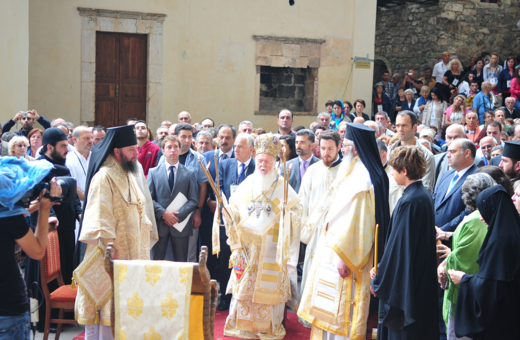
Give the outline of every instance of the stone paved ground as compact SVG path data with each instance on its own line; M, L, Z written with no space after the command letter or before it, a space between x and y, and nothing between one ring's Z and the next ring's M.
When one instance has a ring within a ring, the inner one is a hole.
M63 325L62 331L60 335L60 340L71 340L75 337L82 333L84 330L84 326L78 325ZM43 338L43 333L40 333L36 332L36 336L35 339L38 340L42 340ZM54 340L55 338L55 333L50 333L48 339L50 340ZM33 338L31 333L31 339Z

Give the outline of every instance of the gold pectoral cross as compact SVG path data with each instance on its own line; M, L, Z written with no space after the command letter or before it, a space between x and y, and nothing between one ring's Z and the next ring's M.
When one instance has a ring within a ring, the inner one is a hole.
M268 231L268 234L273 236L273 242L278 242L279 230L279 223L276 223L273 228Z

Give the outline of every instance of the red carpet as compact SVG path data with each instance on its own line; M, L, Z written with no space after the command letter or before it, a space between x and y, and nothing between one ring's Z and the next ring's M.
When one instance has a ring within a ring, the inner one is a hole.
M286 331L286 335L284 340L301 340L310 339L310 330L302 326L298 321L296 313L287 312ZM223 334L226 319L228 315L228 311L222 312L217 310L215 317L215 327L214 340L225 340L240 339L233 337L224 337ZM84 332L77 336L72 340L84 340Z
M286 331L286 335L283 340L303 340L310 339L310 334L311 330L304 327L298 322L297 314L295 313L287 312ZM217 310L215 317L215 327L214 340L226 340L239 339L241 338L229 337L224 337L223 334L226 319L228 315L228 311L222 312Z
M85 332L82 332L81 334L73 338L73 340L84 340L85 338Z

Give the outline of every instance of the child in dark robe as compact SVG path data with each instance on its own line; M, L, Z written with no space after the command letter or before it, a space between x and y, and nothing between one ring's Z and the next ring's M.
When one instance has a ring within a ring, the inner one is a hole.
M381 261L376 274L373 268L371 272L373 294L380 299L379 316L378 339L404 339L439 340L438 301L436 270L437 266L435 222L432 197L421 181L426 171L426 162L422 150L415 146L402 146L392 152L389 163L393 168L393 176L397 183L406 187L392 214L390 229Z

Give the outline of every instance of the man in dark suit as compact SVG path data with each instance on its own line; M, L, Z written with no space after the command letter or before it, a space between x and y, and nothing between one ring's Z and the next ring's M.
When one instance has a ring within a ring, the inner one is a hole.
M289 184L298 194L302 180L309 166L321 160L312 154L312 151L315 147L315 135L311 130L305 129L297 131L295 146L298 157L287 162L287 167L292 165L289 180ZM283 176L285 168L282 166L280 171L280 175Z
M207 263L211 278L216 280L218 277L217 264L218 260L216 255L212 255L212 229L214 214L216 206L216 199L211 187L208 185L207 191L208 191L206 203L201 214L202 220L199 233L201 244L208 246L209 253ZM203 154L204 159L206 163L210 162L209 171L214 181L216 182L215 153L217 156L217 163L229 158L235 158L233 146L236 135L236 129L231 125L227 124L223 124L218 127L217 134L219 140L220 148L216 150L209 151Z
M449 165L452 169L444 173L433 195L435 212L436 226L444 231L453 232L464 216L465 206L462 200L462 185L467 177L475 172L478 168L474 163L476 151L474 144L470 141L466 139L456 139L450 144L447 157Z
M150 169L147 181L153 202L159 237L158 241L153 248L154 252L153 260L165 260L169 239L173 252L173 257L176 262L187 262L188 258L188 241L193 232L193 226L190 214L195 211L198 203L198 189L195 171L186 167L178 161L181 150L181 143L177 137L173 136L168 136L163 139L162 149L165 161L163 165ZM186 197L187 201L178 211L170 211L166 210L170 204L180 193ZM182 222L188 218L187 225L180 231L173 226L178 222Z
M449 169L448 151L440 154L435 155L435 179L436 181L435 186L435 190L439 186L440 180L443 176ZM446 143L448 148L454 140L459 139L466 139L466 131L462 125L455 124L448 127L446 131ZM474 163L477 167L481 167L485 165L482 159L475 157Z
M475 172L478 168L474 163L476 153L476 149L474 143L467 139L458 138L452 141L448 149L447 155L449 166L453 169L448 171L439 179L439 183L433 195L434 208L435 212L435 222L438 238L442 238L445 232L454 232L457 226L469 212L466 208L462 199L462 186L467 177ZM441 339L446 339L446 327L441 314L439 324L441 335ZM439 303L442 307L443 302L443 292L439 287ZM442 315L442 308L440 310Z
M250 175L254 173L255 169L255 161L251 156L254 151L254 140L252 136L245 133L241 133L235 138L234 147L235 158L226 159L219 163L219 172L220 188L228 200L240 184ZM232 294L224 295L231 274L231 270L228 265L231 252L230 248L226 241L227 241L225 226L221 225L220 230L220 245L221 251L219 255L219 276L221 299L218 308L221 311L229 309Z
M515 107L516 99L513 97L509 97L505 99L505 106L501 108L504 110L506 118L511 118L516 119L520 116L518 111Z

